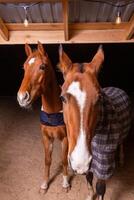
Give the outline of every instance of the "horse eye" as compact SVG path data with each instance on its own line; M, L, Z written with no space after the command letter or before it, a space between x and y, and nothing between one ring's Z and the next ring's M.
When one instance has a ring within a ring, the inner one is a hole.
M45 70L46 66L45 64L41 64L40 67L41 70Z
M67 101L67 100L64 96L60 96L61 101L64 103L68 102Z

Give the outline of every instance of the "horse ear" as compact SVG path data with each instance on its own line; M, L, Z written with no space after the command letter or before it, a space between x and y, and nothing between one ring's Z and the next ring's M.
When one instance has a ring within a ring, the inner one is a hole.
M66 75L67 71L71 68L72 64L72 62L70 58L68 56L64 51L62 46L60 43L59 50L59 58L60 64L59 62L59 67L63 74Z
M90 63L90 65L89 65L92 72L96 74L98 74L99 71L101 67L104 60L104 53L102 45L100 45L97 52Z
M27 56L30 56L28 55L32 54L32 50L30 46L26 43L25 46L25 51Z
M38 51L39 51L41 55L45 55L46 53L42 44L39 40L38 42Z

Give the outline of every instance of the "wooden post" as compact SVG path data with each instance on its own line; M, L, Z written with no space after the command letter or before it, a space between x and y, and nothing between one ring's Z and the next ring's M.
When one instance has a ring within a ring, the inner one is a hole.
M9 39L9 32L6 26L1 18L0 19L0 34L4 40L8 41Z
M128 25L128 29L126 31L126 40L130 40L132 37L134 33L134 13L133 16L132 16Z
M65 41L69 40L69 32L68 19L68 0L62 0L63 15L63 17L64 29L64 33Z

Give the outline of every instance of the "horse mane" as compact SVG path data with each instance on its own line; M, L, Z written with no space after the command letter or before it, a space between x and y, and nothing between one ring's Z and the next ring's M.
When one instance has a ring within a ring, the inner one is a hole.
M84 73L84 67L83 63L78 63L78 67L79 65L78 69L80 73ZM56 66L56 71L61 72L60 66L60 62L58 62Z
M79 63L79 72L82 73L84 72L83 66L84 67L83 63Z
M34 48L33 47L32 52L36 52L37 50L38 49Z

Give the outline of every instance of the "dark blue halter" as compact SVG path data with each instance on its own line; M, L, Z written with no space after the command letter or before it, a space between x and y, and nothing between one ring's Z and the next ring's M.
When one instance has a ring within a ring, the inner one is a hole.
M41 124L43 124L49 126L59 126L64 125L63 113L62 112L60 113L61 112L57 113L53 113L49 114L41 110L40 115L40 120Z

